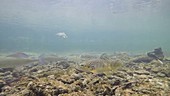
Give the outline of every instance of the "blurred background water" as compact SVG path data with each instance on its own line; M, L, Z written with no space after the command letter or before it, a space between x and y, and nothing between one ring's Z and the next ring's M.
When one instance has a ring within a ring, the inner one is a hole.
M162 47L166 54L170 56L170 31L169 33L170 27L170 0L1 0L0 3L0 52L14 52L18 51L35 52L39 52L43 53L48 52L64 53L75 52L113 52L117 51L136 52L145 52L154 48L158 47ZM65 32L68 36L68 38L62 38L55 35L60 32Z

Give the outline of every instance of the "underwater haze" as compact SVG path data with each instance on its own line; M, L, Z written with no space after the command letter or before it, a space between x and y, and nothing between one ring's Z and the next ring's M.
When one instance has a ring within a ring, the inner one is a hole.
M14 52L18 51L33 52L56 52L60 53L79 52L113 52L117 51L136 52L145 52L154 48L161 47L166 53L170 55L170 4L170 0L1 0L0 3L0 52Z

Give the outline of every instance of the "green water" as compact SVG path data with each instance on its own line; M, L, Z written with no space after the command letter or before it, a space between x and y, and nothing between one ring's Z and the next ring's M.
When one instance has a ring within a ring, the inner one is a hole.
M14 52L18 51L31 52L38 52L42 53L49 52L61 53L78 52L113 52L117 51L134 52L146 52L151 50L157 47L162 47L166 55L170 55L170 45L169 41L170 29L170 0L35 0L1 0L0 7L0 52ZM65 32L68 36L68 38L62 38L55 35L60 32Z

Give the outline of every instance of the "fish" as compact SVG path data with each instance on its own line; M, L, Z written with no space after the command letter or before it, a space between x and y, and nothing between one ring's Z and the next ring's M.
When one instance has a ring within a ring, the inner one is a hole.
M64 32L60 32L56 34L56 35L65 39L66 38L68 38L67 34Z
M10 55L6 56L8 57L19 58L30 58L28 57L30 56L25 53L21 52L17 52L15 53L14 53Z

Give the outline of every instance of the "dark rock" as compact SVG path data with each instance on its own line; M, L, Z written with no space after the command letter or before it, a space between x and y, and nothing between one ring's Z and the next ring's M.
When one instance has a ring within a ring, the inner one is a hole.
M154 51L150 52L147 53L148 56L152 58L158 60L156 59L163 60L164 59L164 55L162 49L161 48L158 48L154 49Z
M109 96L113 95L111 91L111 90L112 89L107 86L105 86L105 89L103 93L104 96L109 95Z
M120 80L116 80L112 85L112 86L116 86L121 84L121 81Z
M24 90L21 91L22 96L36 96L31 90L26 89Z
M4 72L8 71L12 72L14 69L15 68L1 68L0 71Z
M100 77L106 76L106 74L104 73L98 73L94 75Z
M20 72L13 72L11 75L14 77L18 78L24 74Z
M28 72L37 72L39 70L35 68L32 69Z
M3 72L5 73L1 76L6 76L12 74L12 72L8 71L7 72Z
M87 72L85 71L80 69L74 68L76 69L75 73L79 74L77 73Z
M96 84L100 82L100 80L101 79L97 78L93 80L92 80L91 84L95 85Z
M135 82L129 82L125 84L122 89L126 89L131 88L133 87L133 83Z
M10 83L16 82L20 80L20 78L9 77L5 77L7 78L4 78L4 81L8 84L12 84Z
M147 56L140 57L134 60L133 61L133 62L138 63L149 63L153 60L161 60L161 62L164 58L164 55L161 48L156 48L158 49L154 49L154 51L150 52L147 53Z
M64 69L68 69L66 68L70 67L70 64L66 61L60 61L56 63L59 68Z
M145 57L140 57L134 60L133 61L133 62L138 63L148 63L152 61L154 59L152 58L147 56Z
M5 85L5 82L4 81L0 81L0 92L2 92L2 87L6 86Z
M32 82L30 82L27 86L29 90L30 90L35 94L37 95L35 96L45 96L44 91L43 89L45 88L41 88L40 85L37 85ZM43 87L43 86L42 85L42 87Z
M3 68L0 68L0 72L5 72Z
M62 78L56 80L60 81L65 84L71 84L76 80L72 79L60 79Z
M83 89L81 89L86 87L87 86L83 84L82 81L78 81L77 83L76 81L76 85L80 87L79 89L83 91Z
M112 76L108 76L106 77L110 80L115 79L115 77L111 75Z
M118 88L118 86L114 87L111 89L111 94L114 96L115 96L116 92L116 91Z
M58 89L59 94L69 93L68 92L68 90L67 89L59 88Z

